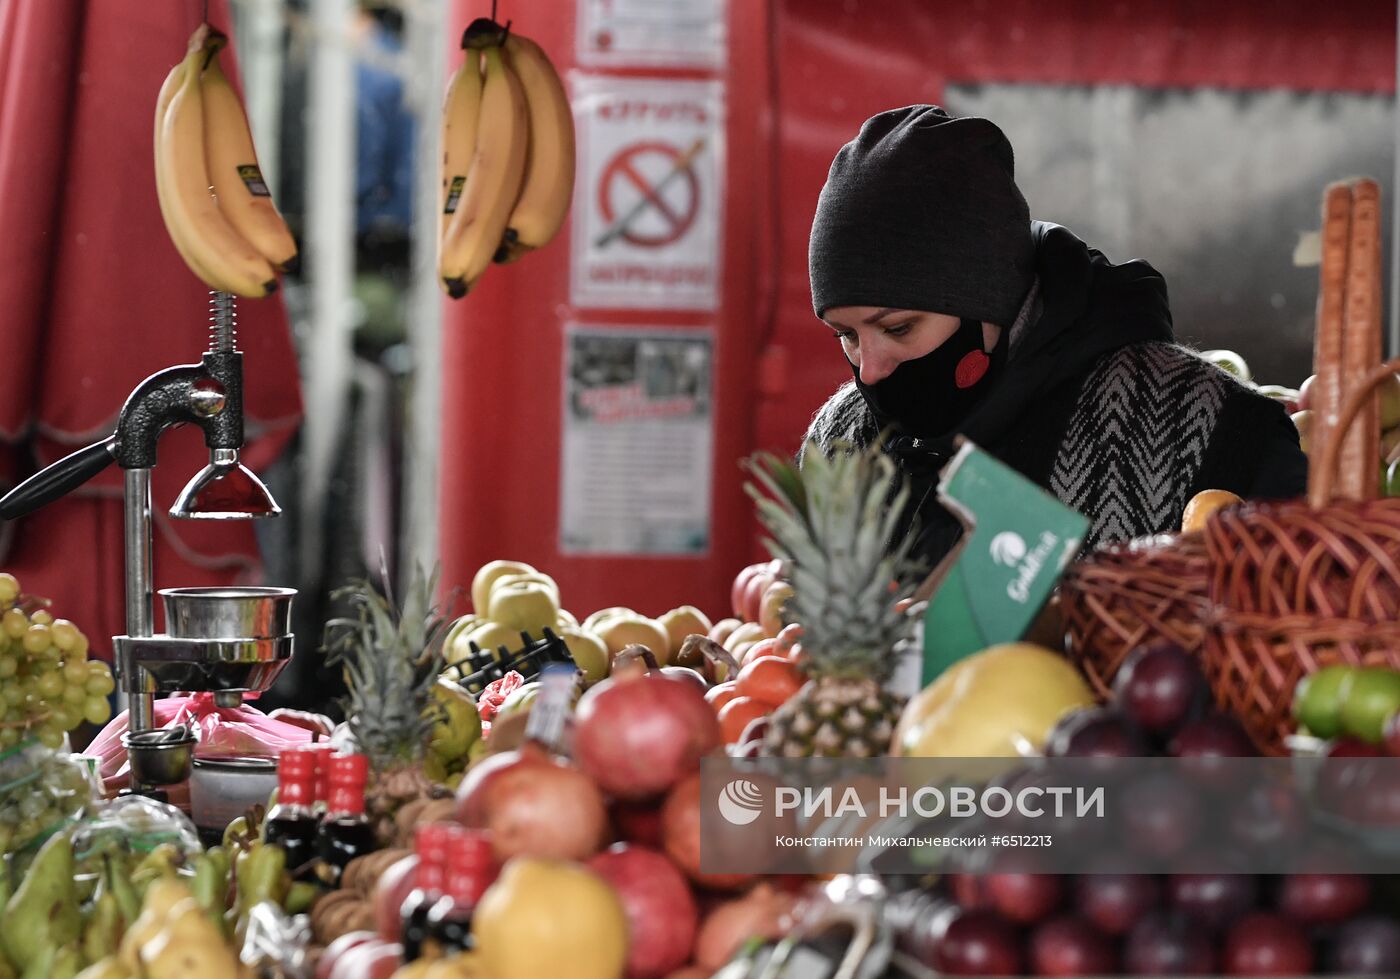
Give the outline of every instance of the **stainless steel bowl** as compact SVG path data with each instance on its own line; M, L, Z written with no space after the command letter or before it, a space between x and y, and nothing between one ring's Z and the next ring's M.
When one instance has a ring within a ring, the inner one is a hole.
M197 827L204 829L222 829L254 804L266 805L271 794L277 788L277 765L273 759L252 757L195 759L190 781L191 815Z
M130 732L122 736L122 744L127 749L132 781L155 786L176 784L189 779L192 770L193 749L197 739L192 731L186 730L182 736L172 737L169 730Z
M159 593L164 604L167 634L173 637L195 639L274 639L290 633L291 605L296 589L276 587L197 587L161 589Z

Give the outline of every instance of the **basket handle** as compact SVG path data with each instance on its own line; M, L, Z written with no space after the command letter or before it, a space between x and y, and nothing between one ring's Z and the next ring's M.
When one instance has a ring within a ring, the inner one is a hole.
M1314 492L1310 494L1309 503L1314 509L1321 508L1331 501L1333 487L1338 477L1339 458L1346 434L1368 400L1375 396L1377 387L1390 376L1400 372L1400 357L1378 365L1369 371L1349 395L1343 407L1338 424L1331 436L1325 440L1319 475Z

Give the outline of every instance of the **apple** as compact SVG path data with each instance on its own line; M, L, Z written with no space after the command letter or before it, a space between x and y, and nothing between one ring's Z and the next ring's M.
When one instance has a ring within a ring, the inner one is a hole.
M745 622L736 628L721 645L738 659L740 651L736 648L743 644L750 644L755 643L764 638L762 627L755 622Z
M1252 380L1251 371L1242 356L1231 350L1221 349L1201 351L1201 357L1218 367L1235 376L1239 381L1247 383Z
M776 638L784 627L783 606L795 593L792 585L785 581L775 580L764 592L761 600L757 620L763 629L765 636L769 638Z
M355 946L340 956L329 974L329 979L389 979L401 964L402 948L399 944L375 940Z
M1314 414L1311 409L1301 409L1290 416L1299 433L1300 445L1304 453L1310 455L1311 443L1311 430Z
M708 633L708 638L724 647L729 636L743 624L740 619L731 617L716 622Z
M622 841L634 843L658 849L663 846L664 836L660 803L655 800L632 801L628 800L613 800L610 811L611 821Z
M1309 410L1311 407L1311 392L1316 380L1316 375L1311 375L1303 381L1298 390L1297 405L1297 410Z
M618 617L632 618L639 617L639 613L627 607L614 606L598 610L587 616L581 624L582 628L589 631L596 631L598 626L605 621Z
M561 627L558 633L560 638L565 644L576 665L583 672L585 683L589 685L600 681L609 674L611 655L605 642L594 633L571 627Z
M497 578L509 574L533 573L537 570L529 565L521 562L502 560L495 560L483 565L476 573L471 584L471 594L474 611L478 617L486 615L489 604L491 586Z
M533 637L540 637L544 629L556 627L558 621L559 603L555 592L543 583L535 581L519 581L507 584L499 584L492 589L489 602L488 618L515 631L528 633Z
M498 589L517 582L533 582L543 585L553 594L556 607L556 624L561 606L559 587L554 579L548 575L538 572L523 572L521 573L502 575L493 582L488 593L488 612L491 597Z
M776 559L760 566L759 571L748 580L743 597L743 613L740 617L747 622L757 622L761 608L763 594L772 583L778 579L781 573L781 562Z
M665 628L656 620L639 616L634 618L618 617L604 620L594 631L614 656L629 645L639 644L651 650L660 666L668 665L672 649L669 636Z
M376 932L361 930L347 933L338 937L327 946L317 963L313 979L328 979L339 959L352 949L367 943L379 943L383 941Z
M745 618L745 606L744 597L751 579L767 566L767 561L746 566L737 574L731 587L731 610L734 616L741 620Z
M561 628L580 628L580 624L577 618L569 611L561 608L558 614L558 626Z
M671 610L663 614L658 620L667 633L670 640L670 648L677 652L689 635L707 635L711 630L713 624L703 612L693 606L685 605Z
M783 627L777 634L776 643L777 655L787 657L794 647L798 645L804 631L802 625L798 623L792 623Z

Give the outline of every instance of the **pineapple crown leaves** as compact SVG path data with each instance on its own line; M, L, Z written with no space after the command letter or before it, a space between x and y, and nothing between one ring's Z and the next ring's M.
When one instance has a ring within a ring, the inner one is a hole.
M377 771L418 760L433 727L443 711L431 693L444 664L443 642L450 622L432 598L441 572L436 567L430 576L416 567L401 608L395 601L386 574L384 593L368 580L356 580L332 593L333 600L347 602L357 615L328 621L322 647L329 663L343 665L350 694L342 702L352 736Z
M914 533L895 538L900 516L908 502L909 490L894 464L876 444L865 450L838 442L829 454L819 451L806 452L802 469L770 453L758 453L745 464L756 480L744 486L756 503L759 519L770 535L764 542L773 556L781 560L796 593L788 606L804 627L804 647L822 672L865 672L881 669L877 659L908 633L910 621L893 606L912 592L922 567L910 553Z

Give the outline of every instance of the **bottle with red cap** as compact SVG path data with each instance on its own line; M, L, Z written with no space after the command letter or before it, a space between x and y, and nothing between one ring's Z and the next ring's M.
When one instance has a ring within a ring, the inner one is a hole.
M314 873L314 859L317 854L317 819L312 808L314 800L315 756L311 753L297 748L289 748L279 753L277 802L266 816L263 833L266 842L281 847L286 855L286 866L296 879L306 879Z
M317 831L317 853L323 863L329 883L338 884L340 874L351 860L374 851L377 845L373 827L365 813L365 791L368 778L368 757L362 754L333 755L329 761L328 800L327 811Z
M401 907L401 931L402 959L405 963L414 961L421 956L427 935L428 912L445 895L448 857L455 835L462 829L458 824L447 822L434 822L418 826L415 833L415 851L418 858L416 869L416 884Z
M315 776L313 794L313 810L319 820L327 811L329 792L329 761L337 753L335 748L329 741L314 741L306 744L299 749L311 754L315 757Z
M485 891L495 879L497 871L489 834L484 831L461 828L454 836L448 855L444 895L427 914L427 934L424 957L438 957L472 949L471 921L474 909Z

